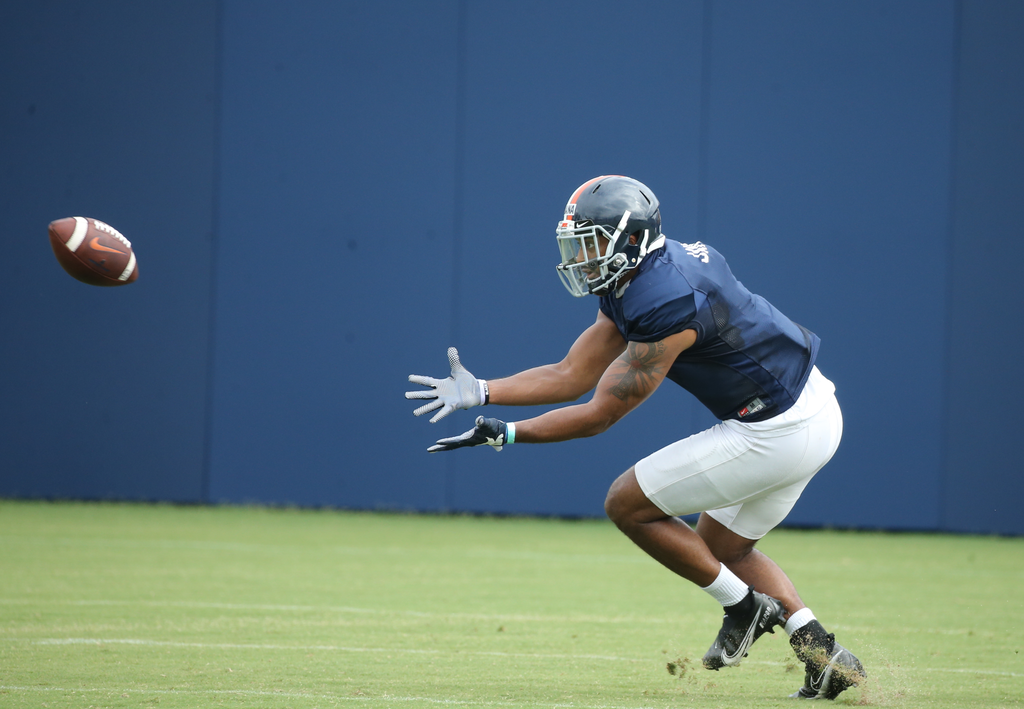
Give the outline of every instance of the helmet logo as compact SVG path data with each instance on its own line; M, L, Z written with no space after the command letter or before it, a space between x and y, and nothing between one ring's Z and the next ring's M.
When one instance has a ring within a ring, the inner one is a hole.
M570 217L575 215L576 209L577 204L573 202L566 205L565 214L566 218Z

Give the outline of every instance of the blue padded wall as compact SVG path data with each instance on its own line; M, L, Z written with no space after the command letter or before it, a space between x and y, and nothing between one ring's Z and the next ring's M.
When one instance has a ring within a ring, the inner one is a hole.
M703 16L701 3L660 2L612 4L596 14L581 2L467 4L463 149L465 157L459 201L464 205L457 226L461 248L452 342L460 347L465 365L478 376L491 378L562 359L577 336L597 318L596 298L573 299L561 284L554 267L559 259L553 233L571 193L579 184L599 174L627 174L647 182L661 199L666 233L683 240L694 237L697 198ZM689 396L670 386L601 437L548 446L520 446L498 455L482 449L449 456L448 507L465 510L600 515L607 486L639 457L688 431L698 406ZM444 349L432 343L417 342L417 368L445 375ZM440 427L409 419L406 405L406 428L416 456ZM456 412L443 433L460 433L471 425L476 412ZM546 409L493 408L488 415L521 420ZM620 44L622 35L641 36L648 51L633 51Z
M964 2L960 17L959 73L956 80L957 94L954 191L951 208L950 288L946 311L948 332L946 398L943 434L946 445L941 480L944 492L940 527L960 531L1024 534L1024 474L1018 447L1020 435L1016 414L1024 397L1024 379L1019 368L1024 339L1021 325L1024 299L1019 279L1024 262L1024 47L1024 5L1019 3Z
M930 0L895 3L880 0L854 3L759 2L715 3L710 62L706 216L702 234L729 257L735 273L750 287L822 338L818 368L835 383L844 414L844 439L834 459L807 488L789 523L934 528L939 522L939 490L934 477L940 465L946 260L955 3Z
M555 277L554 227L570 191L598 171L642 174L681 204L676 233L693 232L699 113L701 6L651 5L665 19L650 35L660 54L582 52L564 39L564 18L576 5L481 6L455 3L421 10L357 11L331 3L306 3L301 11L248 3L226 3L224 120L211 499L275 501L346 506L599 515L606 486L643 451L681 434L695 405L676 392L651 406L654 424L618 428L597 445L580 442L491 458L425 455L434 438L463 431L474 417L462 412L434 426L410 416L413 406L402 398L408 372L447 375L446 347L454 343L477 375L493 377L560 357L596 313L594 302L574 303ZM582 14L578 28L610 46L621 28L640 21L633 9L609 16ZM300 248L289 281L267 283L262 271L276 268L283 239ZM637 110L644 116L626 135L613 137Z
M403 396L405 374L424 364L423 352L444 351L451 330L452 234L455 215L457 3L339 3L332 0L294 4L241 1L224 3L224 90L211 464L210 500L281 502L309 505L433 509L444 505L445 460L423 455Z
M202 500L205 445L217 93L217 16L215 3L54 2L7 0L0 4L0 165L0 208L5 224L3 240L9 259L0 287L0 495L17 496L178 500ZM139 259L139 281L119 289L97 288L72 280L56 263L47 239L48 222L75 214L107 220L132 240Z
M569 191L593 174L616 172L641 177L661 195L666 232L680 240L705 239L727 253L741 279L825 338L821 367L838 382L848 414L848 435L840 454L793 514L794 523L934 527L938 522L945 244L948 205L954 21L953 2L857 5L657 3L584 12L580 3L452 4L437 13L353 10L333 3L306 3L298 10L229 1L225 13L225 100L212 472L212 498L483 511L598 514L609 481L645 453L712 422L687 395L669 387L600 439L494 454L423 455L430 440L468 428L474 415L459 413L435 427L408 417L412 406L401 399L405 372L445 374L444 348L455 343L473 372L489 378L559 358L596 313L595 302L570 300L552 273L555 255L551 233ZM269 251L290 230L319 257L285 287L257 278ZM359 274L341 270L359 260L358 238L321 223L326 212L356 233L380 230L379 199L386 193L401 229ZM651 52L612 51L623 31L644 35ZM893 287L914 319L885 318ZM898 407L877 404L895 396L924 412L906 422ZM609 51L585 51L565 39L567 17L573 34ZM373 316L343 330L354 306ZM419 159L422 149L440 142L440 160ZM912 492L919 502L907 515L901 501ZM520 418L536 412L491 410L497 415ZM380 385L393 376L392 399Z
M666 234L681 241L704 240L725 253L739 278L823 338L819 366L837 385L847 430L835 460L812 483L788 520L792 524L1024 533L1024 514L1005 503L1024 494L1010 421L1024 384L1012 365L1022 343L1016 320L1024 206L1024 61L1020 4L988 0L814 1L475 2L198 0L166 6L107 0L78 5L11 0L0 5L0 189L9 238L34 244L0 281L0 411L0 495L245 502L373 508L598 516L608 483L646 453L714 422L689 395L670 384L602 437L556 445L427 455L432 440L468 429L477 412L458 412L436 425L412 417L406 374L447 375L446 348L454 343L475 375L491 378L559 359L596 314L596 300L570 298L555 276L554 226L572 189L597 173L626 173L649 183L661 200ZM77 213L109 220L135 242L141 280L122 290L93 289L71 280L57 268L44 235L48 221ZM540 411L495 408L486 413L518 419Z

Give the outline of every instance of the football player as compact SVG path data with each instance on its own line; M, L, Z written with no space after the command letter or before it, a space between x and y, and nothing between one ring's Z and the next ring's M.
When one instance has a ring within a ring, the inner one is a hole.
M823 628L779 565L755 548L758 540L784 520L809 481L838 449L843 421L832 383L814 366L820 339L740 284L719 251L701 242L685 244L664 237L658 199L645 184L624 176L601 176L585 182L571 195L555 234L562 258L556 270L571 295L599 297L597 320L581 334L562 361L492 381L477 379L462 365L455 347L448 350L452 374L444 380L412 374L408 380L428 388L406 393L406 398L430 400L413 412L418 416L433 411L432 423L454 411L486 404L529 405L571 403L593 390L591 400L516 422L480 416L471 431L438 441L429 452L484 445L500 448L517 443L549 443L600 434L648 398L666 378L687 389L722 422L711 428L671 444L638 461L611 485L604 508L609 517L633 542L668 569L698 585L724 607L723 625L702 662L712 670L738 665L758 637L781 624L806 671L804 684L792 697L831 699L866 676L860 661ZM695 529L678 518L700 512Z

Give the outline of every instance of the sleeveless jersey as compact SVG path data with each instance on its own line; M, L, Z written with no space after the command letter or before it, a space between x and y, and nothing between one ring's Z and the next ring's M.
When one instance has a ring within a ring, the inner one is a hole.
M820 342L817 336L789 319L764 299L746 289L733 275L726 261L718 251L699 242L687 245L667 238L664 247L646 256L621 295L609 294L600 298L600 310L613 321L626 341L654 342L687 329L696 330L696 343L678 356L666 377L688 390L718 418L760 422L788 410L798 398L814 365Z

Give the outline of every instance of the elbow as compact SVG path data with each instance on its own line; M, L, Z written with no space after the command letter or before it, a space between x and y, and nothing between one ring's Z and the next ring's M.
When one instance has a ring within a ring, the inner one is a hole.
M597 383L596 379L592 381L580 377L579 373L575 372L568 361L564 360L553 367L557 373L559 382L558 391L559 403L572 403L576 402L585 395L593 390Z
M606 423L602 425L596 425L586 430L580 437L585 438L593 437L601 434L608 430L611 427L612 423Z
M623 414L616 412L607 412L595 411L589 418L587 426L581 437L591 437L603 433L609 429L622 418Z

